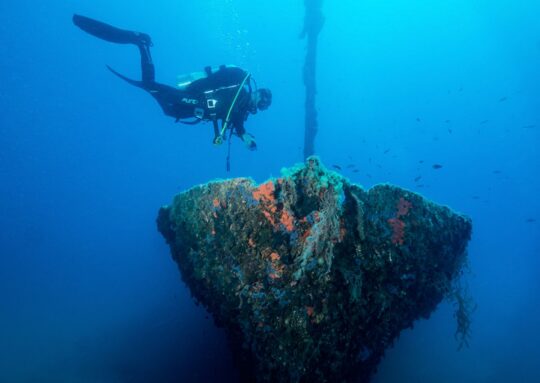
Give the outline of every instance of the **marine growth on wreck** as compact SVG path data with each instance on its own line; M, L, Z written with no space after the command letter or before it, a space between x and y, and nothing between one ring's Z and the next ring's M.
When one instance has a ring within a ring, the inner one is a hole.
M429 201L417 194L391 185L381 185L365 190L323 166L317 157L309 157L305 163L283 171L282 177L257 184L252 180L243 178L211 182L193 188L176 196L171 205L162 207L158 216L158 227L170 246L172 255L180 270L182 278L196 300L204 305L219 325L225 327L243 382L344 382L369 381L384 353L403 329L410 328L415 320L428 317L443 299L455 293L454 287L466 262L466 249L472 227L470 219ZM462 328L465 337L468 328Z

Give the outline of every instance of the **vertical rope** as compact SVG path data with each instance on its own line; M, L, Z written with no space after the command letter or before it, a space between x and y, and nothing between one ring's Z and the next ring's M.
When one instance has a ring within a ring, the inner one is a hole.
M226 161L226 169L228 173L230 170L230 166L231 148L231 144L233 132L233 130L231 127L228 139L228 149Z
M324 24L324 17L322 13L322 6L323 0L304 0L305 10L304 26L299 38L306 38L307 42L306 47L306 53L303 71L303 79L305 87L305 124L304 147L304 160L315 153L315 139L318 129L318 124L316 104L316 95L317 91L316 82L316 72L317 44L318 36L322 29Z

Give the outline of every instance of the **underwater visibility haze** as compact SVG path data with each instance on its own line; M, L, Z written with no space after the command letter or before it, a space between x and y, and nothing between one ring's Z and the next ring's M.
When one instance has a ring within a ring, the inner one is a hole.
M221 187L217 181L198 189L194 186L214 181L248 176L261 185L253 192L256 200L266 203L275 195L267 180L274 176L276 190L297 177L290 167L305 160L305 122L317 122L313 152L327 168L321 174L330 185L346 185L346 201L360 205L369 199L349 184L358 184L365 190L393 190L386 183L403 189L392 206L388 243L403 246L403 219L422 201L431 201L472 219L472 234L459 284L464 296L445 300L390 343L370 381L377 383L406 382L540 382L540 326L540 154L540 3L530 0L424 1L282 0L255 2L246 0L138 1L56 1L45 3L25 0L0 4L0 43L4 51L0 63L0 382L239 382L241 378L223 328L217 326L212 315L193 298L185 272L156 227L158 211L180 193ZM271 89L271 106L251 112L243 126L256 142L256 151L235 135L230 140L230 172L226 167L229 141L217 146L211 121L189 126L175 122L148 93L121 80L107 69L106 64L130 79L141 80L141 53L134 44L114 44L86 34L72 23L74 13L150 35L156 82L175 86L179 76L230 63L248 71L260 89ZM273 225L289 230L292 194L263 214ZM313 104L305 103L306 51L317 71L308 73L316 83ZM309 56L309 39L301 36L304 25L319 28L314 56ZM323 18L305 24L306 6L320 2ZM467 345L462 344L456 322L471 319ZM318 306L305 305L305 317L315 324L328 319L317 315ZM208 200L210 208L224 209L229 200ZM285 253L268 253L273 268ZM467 319L459 315L460 298L468 308ZM285 271L275 269L270 278L279 280ZM171 245L172 238L162 224L160 229ZM282 227L269 215L280 213ZM342 240L348 234L334 227Z

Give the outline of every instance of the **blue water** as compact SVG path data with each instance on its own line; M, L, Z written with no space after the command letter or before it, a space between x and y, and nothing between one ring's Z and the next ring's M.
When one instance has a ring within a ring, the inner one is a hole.
M176 193L213 178L250 176L259 181L278 175L281 168L302 160L303 130L303 88L301 78L305 42L298 39L303 17L302 0L262 2L243 0L42 2L22 0L0 3L0 315L0 382L235 382L236 376L223 331L215 327L202 308L195 306L155 225L156 210ZM451 304L443 303L431 318L404 332L382 362L373 382L540 382L540 202L539 159L540 129L540 4L536 1L480 0L426 1L326 0L324 10L327 20L319 41L318 75L320 120L317 151L326 165L339 164L348 178L366 187L386 181L411 189L473 217L474 233L469 249L471 274L466 277L477 305L470 348L458 352ZM119 80L106 70L105 63L135 79L140 75L137 49L103 42L81 32L70 23L74 12L151 34L158 82L174 83L176 75L223 63L234 63L251 71L260 85L272 88L275 101L269 110L250 117L245 128L257 137L259 150L249 153L237 139L232 148L232 172L225 172L226 147L213 148L211 125L185 126L173 123L147 94ZM346 169L348 163L359 167L358 174ZM444 166L434 171L434 162Z

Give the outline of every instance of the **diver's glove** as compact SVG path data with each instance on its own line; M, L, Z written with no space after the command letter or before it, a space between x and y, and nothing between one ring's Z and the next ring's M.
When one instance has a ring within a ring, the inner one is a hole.
M244 143L249 150L253 150L252 151L257 149L257 146L254 138L251 134L247 133L244 133L241 137Z
M223 136L220 135L216 136L213 140L213 144L216 146L218 146L222 144L223 142Z

